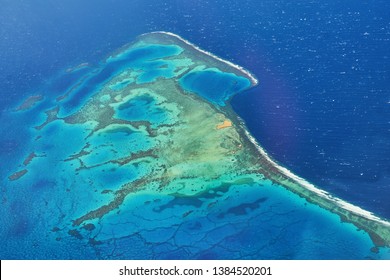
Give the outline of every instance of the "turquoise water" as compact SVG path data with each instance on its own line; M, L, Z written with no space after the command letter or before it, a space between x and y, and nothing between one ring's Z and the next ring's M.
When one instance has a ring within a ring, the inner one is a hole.
M123 52L119 55L108 58L104 66L94 71L90 77L87 77L77 89L71 92L71 98L64 103L62 113L65 114L70 114L81 107L84 102L94 94L101 90L101 86L106 83L116 75L129 68L131 68L136 71L142 69L144 73L140 72L137 78L137 83L146 83L153 82L156 78L161 77L172 78L174 75L172 67L161 69L166 63L162 58L180 54L181 50L179 46L164 46L154 45L150 47L142 47Z
M145 94L142 94L118 106L116 113L116 117L126 120L134 121L147 120L154 124L160 124L166 122L168 117L166 112L158 107L155 102L159 102L149 95Z

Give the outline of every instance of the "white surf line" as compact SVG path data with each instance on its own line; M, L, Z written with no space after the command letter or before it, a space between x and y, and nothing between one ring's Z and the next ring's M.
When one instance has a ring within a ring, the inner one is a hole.
M154 32L146 33L147 34L164 34L175 37L184 43L192 47L198 51L209 56L234 68L246 74L250 79L253 85L253 86L258 84L258 80L254 77L254 75L244 68L229 61L223 59L209 52L202 49L196 45L190 42L178 35L170 32L162 31L158 31Z
M256 147L263 156L276 168L283 174L292 179L301 185L305 188L322 197L334 203L341 208L345 209L352 213L357 215L380 223L387 226L390 226L390 222L384 220L374 215L373 213L333 196L327 192L318 188L304 179L296 175L286 168L278 164L267 154L263 148L259 145L254 137L250 135L248 131L244 128L245 133L249 139Z

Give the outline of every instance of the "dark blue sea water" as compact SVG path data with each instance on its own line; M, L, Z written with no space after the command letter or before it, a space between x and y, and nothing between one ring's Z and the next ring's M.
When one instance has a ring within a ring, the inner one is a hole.
M46 0L28 1L0 0L0 138L1 178L6 178L15 168L7 164L16 158L23 158L29 153L24 142L29 136L28 127L15 127L24 118L14 115L11 119L8 114L27 96L39 93L56 97L67 90L88 70L82 69L61 77L64 69L86 62L97 65L106 56L143 33L160 30L174 32L207 50L249 69L260 81L258 86L233 98L232 106L243 119L251 132L273 158L299 175L335 195L390 220L390 13L390 3L386 1L294 1L290 0L240 1L165 1L143 0L81 1L71 0L63 2ZM294 232L294 225L285 231L284 242L271 247L258 239L257 248L270 247L268 256L258 252L252 256L272 257L271 252L291 247L291 255L279 255L275 258L359 258L367 252L353 252L359 241L352 240L336 254L327 250L327 240L323 241L321 252L314 252L298 246L305 236L289 239ZM301 209L296 209L287 202L296 199L281 193L280 202L297 222L295 228L307 227L308 237L313 232L333 232L332 224L320 212L307 224L300 220ZM83 103L77 96L88 94L117 68L106 67L105 72L91 76L90 89L88 79L79 90L84 92L73 91L68 101L71 108ZM268 213L247 230L247 238L233 238L232 243L256 239L256 235L273 236L274 232L261 232L261 223L275 218L280 213ZM20 215L12 231L16 236L34 228L27 216ZM35 203L32 196L28 202L12 205L11 211L25 213L38 211L31 206ZM200 225L206 228L209 222L205 219L195 224L183 224L183 244L187 242L185 233ZM54 182L42 180L31 187L39 196L43 186L55 188ZM205 242L217 242L221 232L228 234L230 224L226 221L226 229L214 231ZM164 255L168 248L161 248L161 258L188 258L187 252L174 252L168 256ZM259 193L248 190L248 205L260 205ZM230 254L227 248L225 252L211 252L198 258L216 258ZM136 247L143 242L135 237L124 241ZM58 126L53 126L53 134L69 135ZM36 109L51 107L46 98ZM74 252L71 243L69 251L83 259L83 252ZM137 114L120 107L124 115ZM150 240L158 239L155 232L151 232ZM35 92L44 83L45 92ZM234 210L233 201L225 207ZM71 139L69 144L76 143L80 139ZM348 240L349 236L345 235L339 240ZM6 193L6 188L2 186L1 191Z

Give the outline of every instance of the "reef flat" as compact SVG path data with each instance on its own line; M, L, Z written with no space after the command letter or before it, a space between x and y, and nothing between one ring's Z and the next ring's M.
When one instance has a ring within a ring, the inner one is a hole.
M335 198L303 180L272 160L250 135L244 124L231 108L228 101L236 94L258 84L257 79L248 71L198 48L175 34L161 32L140 35L137 40L114 53L94 69L85 63L74 71L66 71L66 75L81 75L69 84L66 90L44 98L30 97L13 114L33 119L25 152L4 183L3 198L3 211L14 214L8 216L2 215L1 221L4 226L0 236L11 241L2 245L2 258L61 258L102 259L135 258L142 259L269 258L273 259L304 258L389 258L390 224L359 208Z

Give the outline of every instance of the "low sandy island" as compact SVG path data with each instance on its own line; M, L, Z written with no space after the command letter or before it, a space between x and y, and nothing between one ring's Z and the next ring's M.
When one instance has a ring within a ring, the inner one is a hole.
M222 124L219 124L215 127L218 129L222 129L227 128L232 126L232 122L229 120L224 120Z

